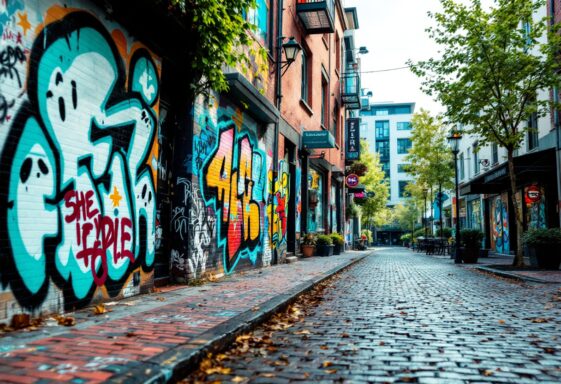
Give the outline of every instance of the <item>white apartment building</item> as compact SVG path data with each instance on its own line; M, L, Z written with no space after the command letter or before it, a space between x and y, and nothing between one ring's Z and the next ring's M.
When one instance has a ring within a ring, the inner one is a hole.
M379 153L382 167L390 184L390 198L387 205L394 206L404 200L405 185L413 179L405 172L405 158L411 145L411 120L416 104L412 102L396 103L392 102L382 103L370 103L368 96L363 98L360 114L361 120L360 132L361 138L368 141L370 151Z

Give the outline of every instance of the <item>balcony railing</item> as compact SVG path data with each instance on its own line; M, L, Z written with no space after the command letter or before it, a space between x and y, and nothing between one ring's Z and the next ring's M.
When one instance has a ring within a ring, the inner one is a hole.
M348 72L343 74L342 82L343 80L341 99L342 97L342 103L345 104L347 109L361 109L360 96L360 77L358 72Z
M334 0L297 0L296 11L308 34L334 33Z

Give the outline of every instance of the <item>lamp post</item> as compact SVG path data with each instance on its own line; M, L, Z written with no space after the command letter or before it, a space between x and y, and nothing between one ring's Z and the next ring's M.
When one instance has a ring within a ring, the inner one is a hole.
M428 230L427 223L426 212L427 208L426 207L426 203L428 190L429 189L425 188L423 190L424 203L423 212L423 223L425 235L425 240L428 236Z
M456 211L455 236L455 264L461 264L462 260L460 253L460 231L459 208L459 191L458 170L457 157L458 157L460 141L462 137L461 132L457 130L453 130L450 135L447 139L451 150L454 156L455 179Z

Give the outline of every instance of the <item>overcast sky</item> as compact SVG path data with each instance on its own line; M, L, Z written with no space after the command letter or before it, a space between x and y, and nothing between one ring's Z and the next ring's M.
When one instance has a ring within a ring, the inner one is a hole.
M429 38L424 29L432 23L426 12L440 9L439 0L344 0L345 7L356 7L359 20L359 28L355 33L355 47L365 46L370 50L368 54L362 56L362 87L373 92L373 101L416 102L416 111L422 107L434 113L442 112L443 108L420 90L421 81L407 69L374 73L364 73L371 71L403 67L409 58L415 61L437 56L437 47Z

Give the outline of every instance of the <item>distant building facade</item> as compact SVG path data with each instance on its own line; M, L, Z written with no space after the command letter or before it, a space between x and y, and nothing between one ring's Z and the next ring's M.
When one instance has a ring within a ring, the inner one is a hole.
M361 138L368 141L370 151L379 154L382 168L390 185L390 197L387 205L391 207L401 202L406 198L405 187L413 178L405 172L407 162L405 158L412 145L411 138L411 120L416 104L412 102L400 103L370 103L368 98L363 98L363 104L360 112L361 122Z

